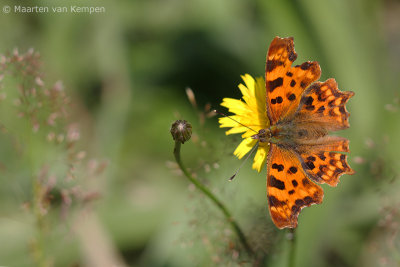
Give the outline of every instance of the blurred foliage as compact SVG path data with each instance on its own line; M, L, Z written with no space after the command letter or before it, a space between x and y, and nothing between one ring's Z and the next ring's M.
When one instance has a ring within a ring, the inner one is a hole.
M325 193L324 204L304 209L299 218L296 266L398 266L400 262L399 166L400 132L399 76L400 68L400 2L395 0L368 1L354 0L321 1L317 0L250 1L172 0L127 1L57 0L20 1L4 0L3 5L39 5L43 6L94 5L107 7L105 14L0 14L0 53L12 58L15 47L21 56L31 48L40 53L42 65L35 67L45 89L61 80L70 101L64 107L69 115L56 128L66 135L70 124L80 128L73 155L86 155L79 163L69 157L71 149L65 142L49 142L48 135L53 126L44 122L36 133L26 116L19 116L15 100L19 98L18 85L29 82L18 72L4 77L0 94L1 123L0 144L0 266L226 266L252 266L220 212L181 176L173 160L173 142L169 132L170 124L177 119L185 119L193 125L193 137L181 147L184 163L227 204L259 255L259 266L285 266L288 254L286 231L276 229L270 220L266 205L265 171L259 174L251 170L251 163L247 163L232 183L226 181L240 164L231 154L241 138L225 137L215 118L199 119L206 103L217 108L223 97L241 97L238 88L241 73L264 76L265 57L270 41L276 36L293 36L299 61L313 60L320 61L323 80L334 76L341 90L353 90L356 94L349 102L351 129L338 133L351 139L350 163L357 174L343 177L336 189L323 186ZM79 189L66 211L62 192ZM186 86L194 90L198 107L194 110L185 94ZM46 211L39 216L35 208L46 202ZM42 87L34 79L26 89ZM75 177L67 180L71 167ZM45 110L44 119L52 113Z

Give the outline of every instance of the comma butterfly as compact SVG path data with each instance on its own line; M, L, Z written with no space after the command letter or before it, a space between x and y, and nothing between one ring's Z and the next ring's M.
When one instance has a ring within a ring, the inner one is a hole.
M267 161L267 190L270 214L275 225L280 228L288 227L293 228L297 226L297 218L300 211L303 207L321 203L323 198L323 189L311 181L319 183L326 183L332 186L336 186L342 174L353 174L354 172L347 163L346 155L339 152L349 152L348 140L340 137L328 136L328 132L349 128L349 114L346 110L345 105L349 98L355 94L351 91L343 92L338 90L336 81L332 79L322 82L313 82L319 79L321 72L318 62L305 62L300 65L291 66L297 57L294 47L293 38L282 38L276 37L272 42L269 48L266 64L266 94L267 112L271 127L259 131L253 138L270 144L270 148Z

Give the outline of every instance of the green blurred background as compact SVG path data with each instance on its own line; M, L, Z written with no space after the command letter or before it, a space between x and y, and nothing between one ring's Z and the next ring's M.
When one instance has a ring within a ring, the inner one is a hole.
M351 140L349 162L357 174L343 177L336 189L324 185L324 204L304 209L298 219L296 266L400 266L400 185L399 181L400 117L399 108L400 62L400 2L393 0L370 1L352 0L257 1L237 0L166 0L128 1L3 0L1 5L80 6L104 6L107 12L100 14L0 14L0 54L7 54L17 47L21 54L32 47L41 54L43 78L46 85L62 80L67 94L71 97L69 121L79 124L81 132L78 148L85 151L87 164L91 164L91 157L108 164L105 171L98 175L79 170L72 183L65 180L65 163L53 165L54 159L65 158L65 148L50 145L20 123L11 105L2 108L1 123L16 131L0 135L1 154L0 166L0 266L253 266L220 212L180 174L173 160L173 141L169 132L170 124L177 119L185 119L193 124L194 137L182 147L183 161L229 208L259 255L258 266L286 266L288 256L287 230L277 230L270 220L266 203L265 170L260 174L252 170L250 161L245 164L237 178L231 184L226 181L241 163L231 154L240 141L240 136L225 136L215 117L203 121L198 118L207 102L217 108L223 97L239 98L240 75L247 73L256 76L264 76L265 57L269 44L275 36L293 36L298 57L296 63L312 60L318 61L322 69L321 81L334 76L341 90L350 90L356 93L347 106L351 114L351 128L340 133ZM41 167L48 160L57 179L55 194L72 185L98 195L93 201L75 200L65 215L61 205L51 203L48 213L38 218L33 209L29 208L34 199L34 184ZM10 96L0 102L2 106L12 103L13 77L3 88ZM198 105L195 109L189 102L185 93L186 86L194 91ZM37 140L28 143L25 138Z

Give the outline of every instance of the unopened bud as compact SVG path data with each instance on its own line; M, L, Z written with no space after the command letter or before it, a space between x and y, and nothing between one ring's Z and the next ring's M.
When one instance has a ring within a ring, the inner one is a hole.
M190 139L192 134L192 128L191 124L184 120L177 120L172 124L171 129L170 131L174 140L177 141L181 142L182 144Z

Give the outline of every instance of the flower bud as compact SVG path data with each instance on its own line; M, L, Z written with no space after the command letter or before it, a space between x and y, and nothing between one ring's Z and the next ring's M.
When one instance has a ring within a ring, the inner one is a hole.
M181 142L182 144L187 141L191 138L192 131L192 127L191 124L184 120L177 120L172 124L171 129L170 131L174 140L177 141Z

